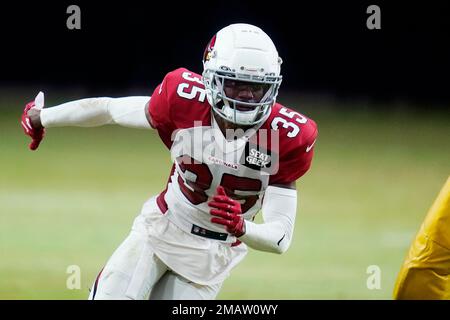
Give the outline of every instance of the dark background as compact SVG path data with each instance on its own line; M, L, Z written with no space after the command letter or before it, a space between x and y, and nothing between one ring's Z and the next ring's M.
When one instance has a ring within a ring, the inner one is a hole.
M63 1L59 2L40 1L35 4L15 0L0 3L0 250L0 299L85 299L101 267L126 235L143 201L164 188L172 164L170 155L155 131L135 130L112 125L99 128L49 128L39 150L32 152L28 150L29 137L24 135L19 120L25 105L41 90L45 93L46 109L67 101L93 96L149 95L167 72L181 66L201 73L201 59L205 45L217 30L231 23L243 21L259 25L273 38L284 61L282 71L284 79L278 100L315 120L320 130L312 167L298 183L300 193L294 238L288 253L278 257L262 252L252 252L225 283L219 299L391 299L396 278L411 242L432 203L449 174L450 152L449 43L449 11L444 1L401 2L394 0L390 3L334 1L283 2L279 0L238 3L212 1L176 3L168 0L112 2ZM67 265L79 265L82 271L82 290L65 290ZM81 6L82 30L71 31L66 28L67 6L75 3ZM381 7L382 30L366 29L367 6L374 3ZM381 290L367 290L368 265L381 267Z
M0 6L1 63L0 86L7 87L24 86L81 87L90 95L106 95L117 96L124 93L133 92L133 88L145 88L140 94L150 95L154 87L166 73L178 67L184 67L200 73L202 53L206 44L215 32L230 23L247 22L260 26L272 37L284 62L282 66L283 81L282 90L301 93L331 95L337 98L362 97L382 103L400 99L412 103L422 103L430 107L448 105L450 101L449 79L450 65L450 12L445 1L400 2L392 3L361 1L362 2L323 1L293 2L273 1L219 2L207 1L191 2L151 1L146 2L130 1L110 2L64 1L60 3L42 2L31 4L16 1ZM381 30L370 30L366 28L367 8L372 3L381 7ZM72 3L81 7L81 30L67 30L66 23L68 16L66 9Z

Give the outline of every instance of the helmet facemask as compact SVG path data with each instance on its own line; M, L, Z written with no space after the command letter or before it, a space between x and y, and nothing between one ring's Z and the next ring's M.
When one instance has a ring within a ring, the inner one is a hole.
M204 81L210 94L210 102L215 113L226 120L239 125L252 126L256 125L265 120L275 102L282 79L282 76L258 76L228 71L206 71L203 75L204 79L208 78L208 80ZM232 91L231 84L235 84L237 87L242 86L248 87L254 98L249 100L227 95L227 91Z

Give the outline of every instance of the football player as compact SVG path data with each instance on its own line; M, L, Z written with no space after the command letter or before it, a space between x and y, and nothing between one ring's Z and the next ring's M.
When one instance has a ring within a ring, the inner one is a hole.
M248 248L281 254L287 250L292 240L297 208L296 180L306 173L311 165L317 133L316 123L307 117L275 102L282 79L280 69L282 61L271 38L260 28L247 24L234 24L221 29L208 43L203 56L203 75L182 68L168 73L150 97L96 98L78 100L43 109L43 93L27 105L22 116L22 124L26 134L33 138L30 147L34 151L39 145L47 128L63 126L98 126L108 124L116 124L134 128L155 129L171 153L173 164L166 187L159 195L149 198L134 222L130 234L112 255L98 276L91 291L90 299L214 299L231 270L245 257ZM261 209L264 223L254 223L253 218Z
M398 276L394 291L394 299L408 299L406 300L418 299L425 300L450 299L450 176L448 178L422 224L418 233L409 250Z

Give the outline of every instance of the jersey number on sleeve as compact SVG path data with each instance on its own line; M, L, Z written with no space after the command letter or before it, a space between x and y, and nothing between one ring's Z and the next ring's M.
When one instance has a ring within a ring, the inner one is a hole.
M304 124L307 122L307 118L298 113L294 111L289 111L284 107L280 109L279 113L290 120L286 120L285 118L277 116L272 120L271 127L274 130L278 130L280 123L284 129L291 129L287 134L288 137L292 138L298 135L300 129L298 125L291 120L295 120L298 124Z
M197 97L198 101L203 102L205 101L206 93L205 89L202 88L195 85L195 83L202 85L201 79L195 76L192 76L192 73L188 72L184 72L182 75L182 78L190 82L183 82L178 85L177 90L177 94L181 97L191 100Z

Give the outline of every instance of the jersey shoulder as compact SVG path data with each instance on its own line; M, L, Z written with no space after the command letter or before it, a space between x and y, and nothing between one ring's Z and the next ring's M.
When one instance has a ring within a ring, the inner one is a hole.
M155 90L152 96L149 106L152 119L154 114L158 118L158 113L164 117L164 120L171 120L176 129L183 128L187 128L193 126L193 121L201 121L203 125L210 124L210 109L209 104L206 98L206 92L203 84L201 80L201 76L185 68L178 68L166 74L162 82Z
M290 108L284 106L278 103L276 103L272 108L269 116L264 125L269 129L279 131L280 152L286 151L288 152L296 148L305 148L305 149L313 143L317 136L318 131L316 122L314 120L303 114Z
M269 116L262 127L271 130L277 131L277 144L271 143L271 150L278 155L278 159L275 172L270 178L269 184L288 184L293 182L305 174L310 168L314 152L314 147L318 132L317 125L315 121L303 114L293 110L278 103L276 103L272 108Z
M148 105L148 111L150 115L152 127L156 128L162 139L167 146L171 145L169 139L174 130L188 128L200 125L207 126L211 124L211 109L207 100L204 86L201 80L201 76L184 68L178 68L166 74L163 80L155 89Z

